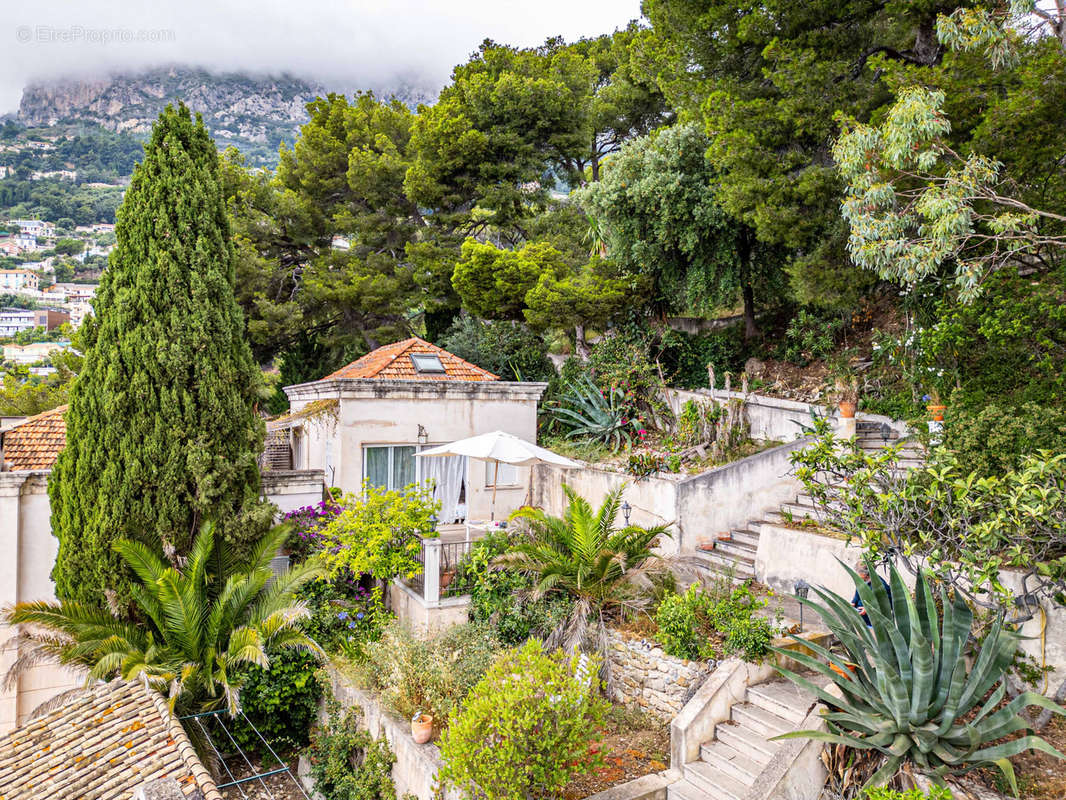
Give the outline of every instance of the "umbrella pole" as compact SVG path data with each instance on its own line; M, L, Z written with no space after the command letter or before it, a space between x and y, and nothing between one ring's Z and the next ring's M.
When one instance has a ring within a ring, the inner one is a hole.
M490 521L494 521L494 516L498 476L499 460L495 460L493 486L493 490L490 511Z

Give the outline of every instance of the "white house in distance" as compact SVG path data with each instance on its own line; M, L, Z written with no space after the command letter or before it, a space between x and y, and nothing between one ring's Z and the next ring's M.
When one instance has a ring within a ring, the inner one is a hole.
M0 272L0 290L15 292L27 290L38 291L39 283L39 277L34 273L26 269L2 269Z
M500 465L498 474L485 462L469 462L465 457L415 458L419 450L499 429L532 442L536 439L537 407L546 383L502 381L495 375L417 337L381 347L320 380L284 388L291 405L290 413L268 423L269 438L285 467L323 470L328 484L349 492L359 492L365 482L394 489L413 483L432 484L441 503L440 522L445 524L489 518L494 478L496 485L496 515L499 519L522 504L528 491L529 469Z

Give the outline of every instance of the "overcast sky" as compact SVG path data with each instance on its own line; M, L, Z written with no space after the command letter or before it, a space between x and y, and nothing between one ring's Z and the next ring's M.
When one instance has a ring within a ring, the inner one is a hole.
M284 0L5 0L0 30L0 114L16 110L25 83L71 74L86 75L161 64L190 63L216 69L242 69L260 72L289 72L314 78L330 86L378 86L397 74L426 76L431 85L443 84L452 66L464 60L484 38L519 45L534 45L555 34L569 39L611 31L640 16L638 0Z

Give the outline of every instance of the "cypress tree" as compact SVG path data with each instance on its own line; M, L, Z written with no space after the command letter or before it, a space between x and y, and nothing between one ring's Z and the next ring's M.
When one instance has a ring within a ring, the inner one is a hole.
M244 321L234 296L235 252L220 183L217 150L199 118L194 122L184 104L161 113L116 219L117 242L94 303L96 318L85 321L83 369L72 388L67 420L67 442L53 470L49 486L53 532L60 544L53 576L58 597L121 610L128 607L130 576L111 544L118 538L139 540L175 559L187 551L202 522L214 519L217 534L240 548L257 539L269 523L269 508L259 500L258 458L264 429L255 412L262 379L244 336Z

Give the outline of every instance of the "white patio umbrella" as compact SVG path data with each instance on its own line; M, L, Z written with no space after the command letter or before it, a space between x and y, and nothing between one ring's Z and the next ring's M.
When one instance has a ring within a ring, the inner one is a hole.
M494 431L425 450L415 454L419 457L434 457L463 456L495 464L490 518L494 519L496 488L500 463L516 466L529 466L540 463L552 464L566 468L574 468L582 466L576 462L503 431Z

